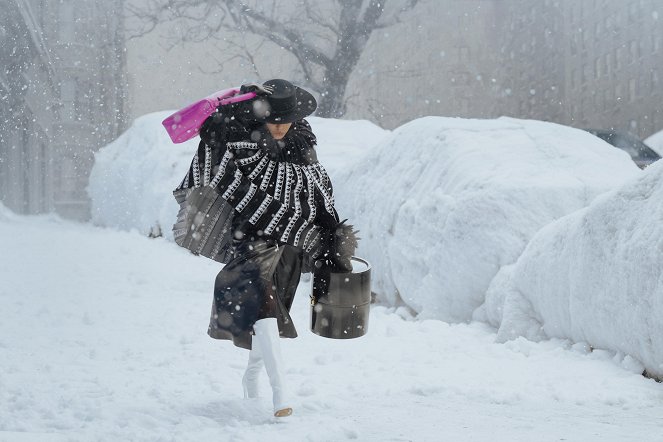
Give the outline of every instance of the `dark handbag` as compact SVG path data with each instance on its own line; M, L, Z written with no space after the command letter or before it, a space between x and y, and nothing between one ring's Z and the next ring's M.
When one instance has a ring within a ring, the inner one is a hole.
M371 296L370 280L371 266L367 261L357 257L352 257L352 272L333 272L330 266L314 266L312 282L311 307L311 329L313 333L324 337L338 339L349 339L363 336L367 332L370 308Z
M209 186L184 189L175 191L174 195L180 207L176 222L173 226L174 239L177 244L189 250L196 255L201 255L219 262L228 263L232 256L233 223L234 209L221 196L217 191Z

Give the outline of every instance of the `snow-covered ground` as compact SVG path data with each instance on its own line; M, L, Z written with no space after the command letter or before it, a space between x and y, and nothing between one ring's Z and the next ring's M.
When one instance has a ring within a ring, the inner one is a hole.
M261 379L265 399L242 400L240 381L247 353L226 342L216 342L206 335L216 263L193 255L163 239L149 239L137 232L125 232L62 221L52 217L18 217L0 209L0 242L3 246L0 269L0 441L259 441L560 441L660 441L663 434L663 386L623 368L604 352L586 353L585 348L560 339L538 343L521 339L497 345L495 331L479 323L453 325L437 320L407 320L407 311L376 306L372 309L368 335L352 341L327 340L308 332L308 284L302 283L292 311L300 336L294 340L282 340L295 414L278 422L271 418L267 379Z

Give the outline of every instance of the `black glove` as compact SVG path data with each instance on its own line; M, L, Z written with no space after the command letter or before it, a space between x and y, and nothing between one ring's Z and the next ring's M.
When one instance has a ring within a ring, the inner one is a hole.
M331 253L330 259L336 271L351 272L352 268L351 259L354 254L358 244L359 237L357 237L358 231L355 231L353 226L349 224L345 224L347 219L339 223L334 230L330 249Z
M339 273L343 272L347 273L352 271L351 259L354 254L360 238L355 235L359 232L354 230L353 226L349 224L345 224L347 220L344 220L339 223L331 230L323 229L321 233L320 245L312 257L315 267L320 268L326 266L330 267L332 271Z
M265 86L255 83L248 83L240 86L240 94L246 94L244 93L254 92L258 95L267 95L271 94L273 90L273 86Z

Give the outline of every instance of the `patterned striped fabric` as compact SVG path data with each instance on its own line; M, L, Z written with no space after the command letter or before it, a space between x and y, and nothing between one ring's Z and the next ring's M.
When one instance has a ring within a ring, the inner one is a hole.
M177 221L173 228L176 242L195 253L223 262L228 262L233 237L241 239L243 232L232 232L233 217L239 216L249 222L252 231L275 238L279 241L303 249L308 255L314 255L320 246L322 226L329 228L338 222L331 182L325 170L315 157L315 139L306 120L296 122L283 140L263 139L258 142L238 141L212 144L201 141L188 173L173 193L181 206Z

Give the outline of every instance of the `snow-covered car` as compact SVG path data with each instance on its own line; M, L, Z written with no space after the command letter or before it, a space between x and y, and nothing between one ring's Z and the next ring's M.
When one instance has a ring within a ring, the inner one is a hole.
M585 130L602 139L610 144L627 152L638 166L643 169L662 157L636 137L628 133L610 130L600 129L585 129Z

